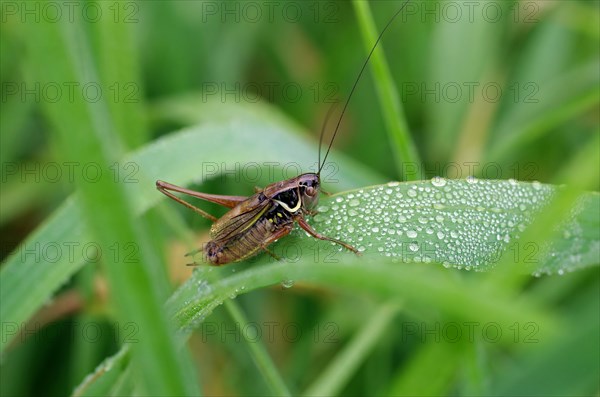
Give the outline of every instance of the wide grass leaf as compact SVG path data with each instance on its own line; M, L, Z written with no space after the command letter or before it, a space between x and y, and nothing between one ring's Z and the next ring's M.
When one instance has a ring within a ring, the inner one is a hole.
M272 249L284 259L277 262L265 255L258 257L255 264L241 263L219 268L200 268L170 299L166 306L185 336L226 300L256 289L291 280L303 280L329 287L341 287L386 298L392 297L413 306L431 305L452 317L505 324L533 321L548 325L548 319L528 302L511 295L508 290L490 293L490 285L477 279L449 277L447 269L427 263L439 262L449 266L483 270L492 268L497 260L515 244L529 244L519 240L519 236L553 198L560 188L548 185L512 181L462 180L448 180L436 178L430 181L403 183L396 182L346 192L324 199L317 215L312 220L313 226L323 234L340 238L356 246L363 253L363 257L357 257L330 244L319 242L298 231L275 245ZM576 204L559 224L552 240L542 247L527 248L528 257L513 259L523 263L523 271L539 273L559 273L598 264L600 241L597 231L600 225L598 209L600 196L596 193L581 194Z

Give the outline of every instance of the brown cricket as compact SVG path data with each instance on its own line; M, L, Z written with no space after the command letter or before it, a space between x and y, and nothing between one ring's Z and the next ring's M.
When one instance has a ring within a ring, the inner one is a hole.
M275 257L267 248L272 243L289 234L296 223L312 237L333 242L357 254L359 250L340 240L322 235L313 229L306 221L306 216L315 215L319 197L321 184L320 175L350 100L361 77L374 51L386 30L410 0L406 0L380 33L358 75L342 110L322 163L320 159L320 150L327 117L320 135L318 169L318 173L306 173L290 179L271 184L249 197L243 196L228 196L203 193L183 188L160 180L155 181L157 189L172 199L214 222L210 230L211 240L203 246L204 258L209 264L217 266L243 260L264 251ZM219 219L210 214L176 196L172 192L182 193L230 208L228 212Z

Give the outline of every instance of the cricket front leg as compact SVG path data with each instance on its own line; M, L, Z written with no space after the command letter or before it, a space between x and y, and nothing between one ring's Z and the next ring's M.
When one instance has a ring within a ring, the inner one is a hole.
M306 221L302 216L299 216L294 219L298 222L299 226L313 237L321 240L330 241L342 246L360 256L360 252L352 246L340 240L329 237L322 235L313 229Z

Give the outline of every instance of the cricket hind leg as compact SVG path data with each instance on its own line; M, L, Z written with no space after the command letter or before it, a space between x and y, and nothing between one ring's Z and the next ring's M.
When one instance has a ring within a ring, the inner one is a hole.
M294 225L290 224L285 226L278 230L269 237L266 241L261 244L261 249L263 250L277 261L281 261L283 259L278 256L268 249L267 246L284 237L290 233Z
M203 217L212 221L213 222L217 221L218 218L208 213L193 205L178 197L169 191L170 190L181 191L170 188L175 185L168 184L159 180L156 182L156 186L159 191L175 201L194 211Z
M277 261L281 261L283 259L277 255L270 250L264 246L261 246L262 250L263 250L273 258Z
M209 194L198 192L184 188L160 180L156 180L156 185L157 189L164 194L175 201L191 209L200 215L214 222L218 219L216 217L176 196L170 191L173 191L185 194L207 201L215 203L228 208L233 208L242 202L248 199L248 197L242 196L233 196Z
M168 190L182 193L229 208L233 208L242 202L247 200L249 198L245 196L237 196L223 195L211 194L199 192L184 188L160 180L156 180L156 185L159 190Z

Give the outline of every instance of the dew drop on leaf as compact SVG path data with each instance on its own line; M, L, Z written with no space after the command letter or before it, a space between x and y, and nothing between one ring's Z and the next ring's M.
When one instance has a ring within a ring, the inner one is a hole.
M283 280L281 283L281 285L282 287L287 289L293 287L294 283L295 283L294 280L289 279L287 280Z
M433 186L440 187L442 187L446 185L446 181L444 178L437 176L433 178L432 178L431 182Z
M358 199L354 198L355 199L351 199L348 203L349 206L352 207L356 207L360 205L360 201Z

